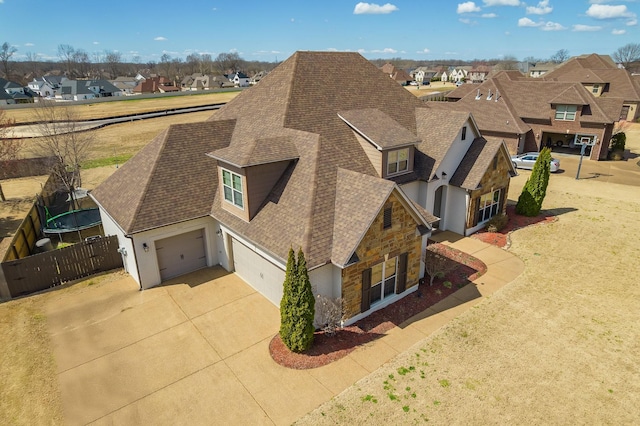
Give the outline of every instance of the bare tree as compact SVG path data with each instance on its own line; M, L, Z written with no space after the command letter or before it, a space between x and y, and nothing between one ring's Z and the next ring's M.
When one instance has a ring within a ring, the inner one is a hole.
M640 44L636 43L629 43L617 49L612 55L614 61L621 64L628 69L629 65L633 62L640 60Z
M35 145L44 155L56 157L56 161L51 171L59 178L69 192L81 185L80 165L87 157L89 149L94 138L93 133L80 130L78 118L72 106L57 103L53 101L41 100L33 110L33 121L38 123L38 128L41 136L33 140Z
M161 56L160 61L161 69L162 69L164 73L167 78L170 74L171 70L171 57L169 54L165 53Z
M86 78L89 74L89 69L90 61L88 53L82 49L78 49L73 52L72 59L73 63L77 64L81 76Z
M569 51L565 49L559 49L555 54L550 57L549 61L553 63L559 64L564 62L570 58Z
M212 58L210 54L201 54L200 67L199 72L203 74L210 73L213 69L213 62Z
M11 160L16 159L22 147L22 141L19 139L5 139L10 129L15 123L15 121L5 116L4 110L0 109L0 161L5 160ZM6 201L1 184L0 182L0 201Z
M119 75L119 71L122 61L122 54L117 51L110 51L106 50L104 55L105 61L108 67L111 78L114 79Z
M220 72L224 74L230 72L235 72L239 71L242 67L244 61L236 51L231 53L222 53L217 56L215 62Z
M187 70L188 74L193 74L201 69L200 63L201 61L200 55L196 53L192 53L186 57L186 62Z
M30 71L33 74L34 78L37 74L38 56L38 54L37 53L31 52L26 52L26 62L28 63Z
M505 55L502 60L501 59L497 65L496 63L495 69L498 70L517 70L518 68L518 61L516 57L512 55Z
M64 64L65 62L67 75L71 77L72 67L74 63L74 57L73 57L75 50L72 45L64 44L59 44L57 50L58 56Z
M443 278L448 273L455 269L455 262L442 255L432 244L426 247L425 256L425 270L430 279L429 285L432 286L435 278Z
M4 42L0 47L0 61L2 62L5 78L9 79L9 62L14 53L17 52L17 48L11 45L7 42Z

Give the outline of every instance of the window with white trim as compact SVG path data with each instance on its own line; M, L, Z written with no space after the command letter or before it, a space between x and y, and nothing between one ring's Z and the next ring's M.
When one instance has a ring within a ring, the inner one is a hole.
M592 89L592 93L594 94L598 94L600 86L598 85L600 84L594 84L593 88Z
M395 294L397 277L397 264L398 258L396 257L376 265L371 268L371 277L370 304L372 305L383 300L390 295Z
M488 220L492 217L499 213L500 209L500 201L501 189L484 194L480 197L478 209L478 223L480 223Z
M243 202L243 195L242 176L222 168L223 186L224 199L228 202L241 209L244 209Z
M556 105L555 120L571 121L575 121L576 114L577 110L577 105Z
M401 173L405 172L409 170L409 148L404 148L396 150L389 151L387 155L387 175L392 175Z

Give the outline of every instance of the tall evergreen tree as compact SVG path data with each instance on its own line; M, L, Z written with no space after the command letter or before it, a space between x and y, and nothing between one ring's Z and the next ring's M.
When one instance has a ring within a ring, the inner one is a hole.
M314 330L315 300L312 290L305 259L301 249L296 260L293 249L290 249L283 287L283 295L280 305L281 319L280 336L284 344L291 350L295 352L301 352L309 348L313 342Z
M545 198L550 174L551 150L545 147L540 153L535 163L531 174L524 186L516 206L516 213L530 217L537 216L540 212L544 198Z
M293 248L290 248L283 286L283 296L280 303L281 324L279 333L284 344L291 349L291 336L295 321L295 314L294 310L295 304L295 291L297 268L297 264Z

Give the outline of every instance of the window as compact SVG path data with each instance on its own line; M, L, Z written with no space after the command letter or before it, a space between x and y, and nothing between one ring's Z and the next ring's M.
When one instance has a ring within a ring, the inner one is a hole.
M556 109L555 118L556 120L573 121L575 120L577 109L577 105L557 105Z
M594 94L598 94L599 90L599 84L594 84L593 88L592 89L592 93Z
M409 167L408 163L409 157L409 148L405 148L401 149L388 152L387 159L387 175L391 175L400 173L408 171Z
M389 207L384 209L383 218L383 229L387 229L391 228L392 224L392 207Z
M222 171L223 181L223 185L224 199L228 202L232 204L241 209L243 209L243 198L242 177L237 174L224 169Z
M370 304L373 304L382 300L390 295L395 293L397 270L397 257L395 257L372 267L371 274Z
M466 138L467 128L465 125L462 129L462 131L461 140L465 140Z
M493 160L493 162L492 166L493 170L496 170L498 166L498 156L496 155Z
M501 190L500 189L483 195L480 198L478 209L478 223L486 221L497 214L498 214L499 210Z

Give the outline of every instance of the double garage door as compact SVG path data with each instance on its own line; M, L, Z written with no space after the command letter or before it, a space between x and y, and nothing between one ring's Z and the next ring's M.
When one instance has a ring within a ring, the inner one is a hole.
M233 237L232 243L234 266L235 271L242 279L267 298L278 307L282 297L285 272L281 269Z
M204 238L204 229L200 229L160 240L155 241L158 264L161 280L164 281L169 279L207 266L206 254Z

